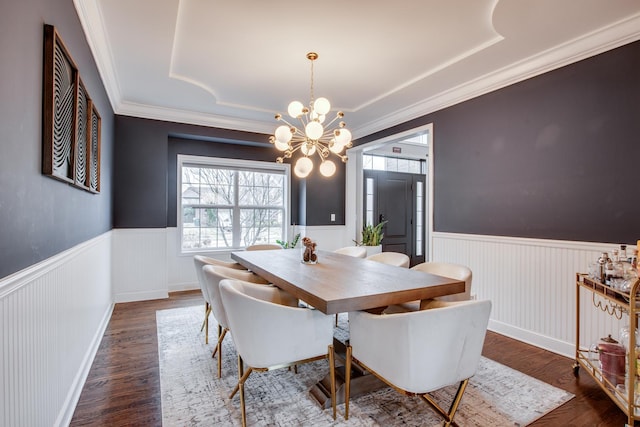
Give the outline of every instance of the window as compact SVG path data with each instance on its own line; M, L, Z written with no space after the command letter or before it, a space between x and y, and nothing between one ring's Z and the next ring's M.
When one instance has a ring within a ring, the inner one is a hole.
M363 169L406 173L417 174L426 174L426 160L409 159L363 154Z
M366 225L375 225L373 221L374 207L374 178L367 178L365 186L366 197L365 202L365 221Z
M415 224L415 232L416 240L415 244L416 250L416 256L419 257L423 256L423 241L424 231L423 227L424 209L423 182L417 180L415 195L416 199L415 204L416 209L415 216L416 219Z
M261 162L190 156L178 156L178 169L180 176L178 182L178 213L182 252L190 252L208 250L226 250L239 249L253 244L264 243L273 243L277 240L286 240L285 225L289 223L288 201L289 197L289 165Z

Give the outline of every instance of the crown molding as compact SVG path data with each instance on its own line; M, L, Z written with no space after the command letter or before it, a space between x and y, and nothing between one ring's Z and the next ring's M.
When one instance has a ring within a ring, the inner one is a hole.
M115 113L121 99L121 91L118 84L118 80L111 49L106 35L106 31L103 25L102 13L97 0L73 0L74 5L87 41L93 56L112 108Z
M525 80L636 41L640 39L640 13L628 18L551 48L538 54L514 63L445 91L407 107L391 113L378 119L374 122L353 130L354 138L369 135L434 112Z
M185 110L181 110L175 109L128 102L122 102L118 106L115 114L172 122L214 127L249 132L263 133L268 135L274 131L274 124L255 120L201 113Z

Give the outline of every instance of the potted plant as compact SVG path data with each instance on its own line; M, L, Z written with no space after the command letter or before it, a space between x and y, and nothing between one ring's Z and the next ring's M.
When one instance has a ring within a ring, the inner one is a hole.
M300 238L300 233L297 233L294 237L294 239L290 242L288 242L280 240L276 240L276 243L280 245L285 249L294 249L296 246Z
M360 242L354 241L358 246L365 246L367 250L367 256L377 253L382 252L382 240L384 236L383 228L387 221L383 221L375 225L369 224L365 224L362 229L362 236Z

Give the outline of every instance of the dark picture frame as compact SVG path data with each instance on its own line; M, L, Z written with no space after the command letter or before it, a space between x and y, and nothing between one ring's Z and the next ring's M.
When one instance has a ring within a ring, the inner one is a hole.
M69 52L54 26L44 24L43 120L43 140L42 171L44 175L70 184L93 193L100 193L100 116L80 76L78 69Z

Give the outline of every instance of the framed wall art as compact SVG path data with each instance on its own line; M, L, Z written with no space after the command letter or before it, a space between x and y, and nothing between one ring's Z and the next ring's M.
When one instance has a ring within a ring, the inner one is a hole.
M45 23L44 30L43 118L43 144L42 167L43 174L97 194L100 190L100 116L83 83L76 65L55 28Z

